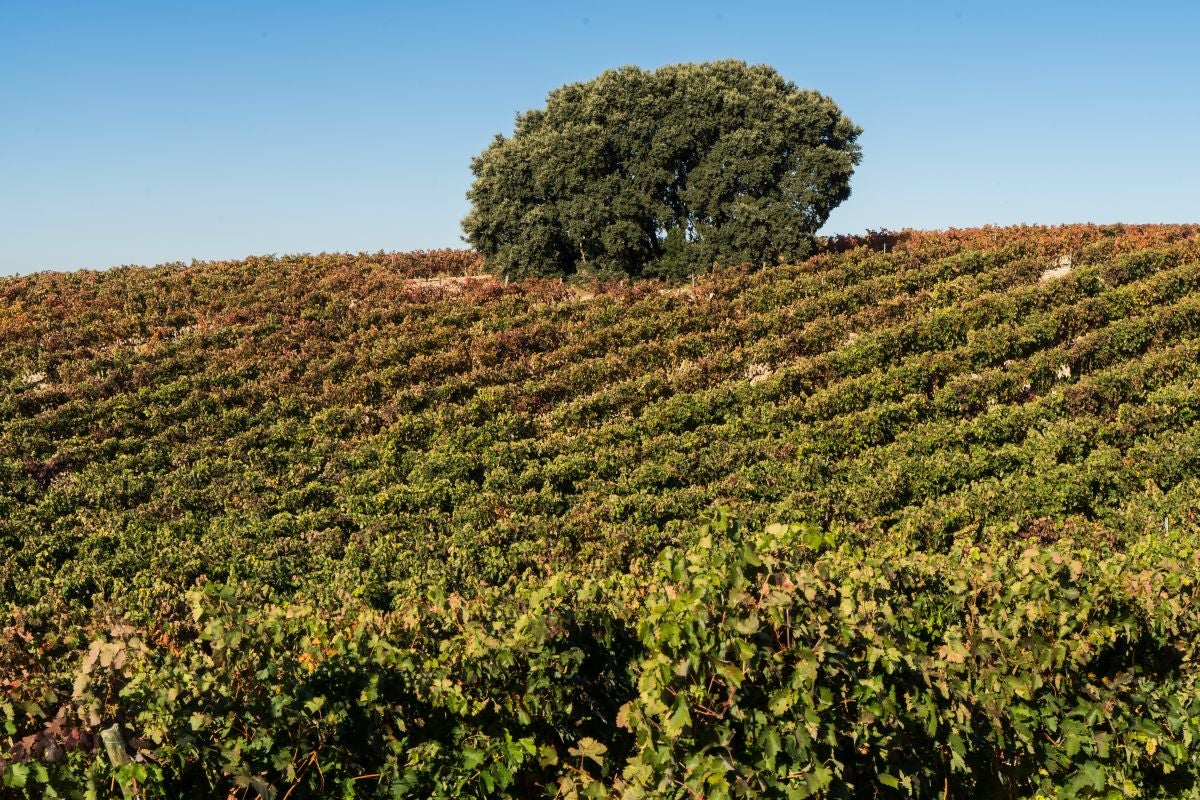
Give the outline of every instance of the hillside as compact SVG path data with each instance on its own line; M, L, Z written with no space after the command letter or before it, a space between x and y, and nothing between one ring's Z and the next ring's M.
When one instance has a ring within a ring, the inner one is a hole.
M118 720L138 738L139 790L320 796L336 774L348 796L602 795L665 796L702 786L710 797L807 792L837 796L1018 796L1053 785L1099 796L1124 781L1167 796L1193 790L1200 704L1194 644L1200 473L1200 226L1078 226L891 233L839 238L803 264L715 272L684 286L495 281L468 252L296 256L0 279L0 601L8 618L0 637L0 704L8 722L5 791L30 793L47 781L64 792L112 772L98 751L97 730ZM826 691L863 705L866 674L913 689L828 735L830 754L819 759L815 719L834 712L813 697L809 719L771 692L794 678L771 672L790 644L754 668L772 719L798 714L781 743L774 728L736 734L770 752L741 771L712 755L729 732L689 741L711 696L680 717L676 688L654 702L653 655L720 651L727 709L736 707L730 643L716 647L707 621L686 638L696 608L724 621L745 594L686 589L710 567L717 586L778 584L786 599L760 608L742 632L757 644L758 618L808 601L800 574L819 580L859 636L895 636L892 650L854 655ZM351 710L317 725L345 680L380 670L345 699L378 715L347 733ZM1027 632L1002 621L1015 605L1036 601L1049 626L1043 660ZM1065 720L1112 734L1062 755ZM1038 681L980 700L1008 677L1037 674ZM924 740L942 754L927 769L907 751ZM975 614L996 614L992 636L976 641ZM325 688L270 699L315 674ZM1054 722L1006 717L1022 702ZM397 723L386 709L407 705L428 710ZM1001 655L1015 660L985 681ZM568 685L591 700L563 700ZM245 665L220 650L252 654Z

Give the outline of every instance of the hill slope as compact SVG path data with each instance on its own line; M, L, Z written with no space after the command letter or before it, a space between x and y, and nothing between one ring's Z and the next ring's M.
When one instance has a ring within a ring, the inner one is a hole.
M1200 498L1200 226L1070 226L889 234L839 239L805 264L713 274L685 287L497 282L467 253L292 257L0 279L0 597L18 622L3 631L12 700L57 706L91 637L124 625L184 648L204 639L188 618L206 619L190 586L249 583L260 598L314 604L328 614L405 612L421 597L478 597L495 607L495 586L534 585L558 574L583 581L628 573L647 577L664 546L712 547L697 531L723 507L753 530L772 522L806 523L839 547L939 559L944 572L976 544L1002 561L1026 546L1065 541L1093 553L1137 551L1152 533L1195 534ZM14 737L42 724L40 713L11 711ZM588 736L630 750L633 739L603 740L603 725ZM563 753L583 740L561 734ZM603 654L620 647L601 636Z
M27 602L55 587L76 601L144 586L155 592L209 578L255 576L282 590L362 580L381 606L412 577L456 591L522 570L584 564L611 570L680 539L719 504L750 520L809 520L865 540L900 534L939 548L955 537L1053 536L1067 528L1106 538L1195 514L1200 452L1197 413L1200 342L1200 231L1182 227L1074 228L902 234L882 253L883 241L789 266L701 280L695 287L605 286L571 289L552 282L505 285L488 279L441 282L409 279L447 253L394 266L387 257L307 257L11 279L0 282L0 459L7 547L0 593ZM1073 265L1062 277L1041 280L1065 256ZM459 253L453 271L471 271L470 259Z

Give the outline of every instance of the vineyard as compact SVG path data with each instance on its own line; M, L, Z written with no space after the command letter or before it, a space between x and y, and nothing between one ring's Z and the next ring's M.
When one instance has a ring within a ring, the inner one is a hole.
M1200 797L1200 226L1076 226L885 233L830 239L803 264L716 270L685 284L493 279L471 252L290 256L0 279L0 797L675 797Z

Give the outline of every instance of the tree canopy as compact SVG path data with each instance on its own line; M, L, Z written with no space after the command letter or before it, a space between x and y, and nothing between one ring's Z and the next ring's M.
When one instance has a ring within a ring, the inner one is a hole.
M498 136L471 164L475 180L467 195L474 207L462 223L468 242L485 254L493 271L516 277L586 274L599 277L684 275L722 264L803 259L813 248L813 236L836 206L850 195L849 179L862 154L856 140L861 131L830 98L786 80L770 66L725 60L707 63L670 65L651 71L631 66L607 71L590 81L570 84L552 91L545 107L518 114L512 137Z

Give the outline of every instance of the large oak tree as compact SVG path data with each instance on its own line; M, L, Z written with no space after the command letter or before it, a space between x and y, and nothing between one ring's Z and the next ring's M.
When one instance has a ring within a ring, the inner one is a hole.
M475 179L468 196L474 207L462 223L467 241L486 255L493 271L516 277L584 274L602 277L684 275L722 263L770 263L800 259L812 250L814 234L850 192L849 179L860 158L859 129L830 98L787 81L769 66L727 60L707 63L670 65L651 71L630 67L607 71L591 81L566 85L551 92L545 107L518 114L512 137L499 136L471 163Z

